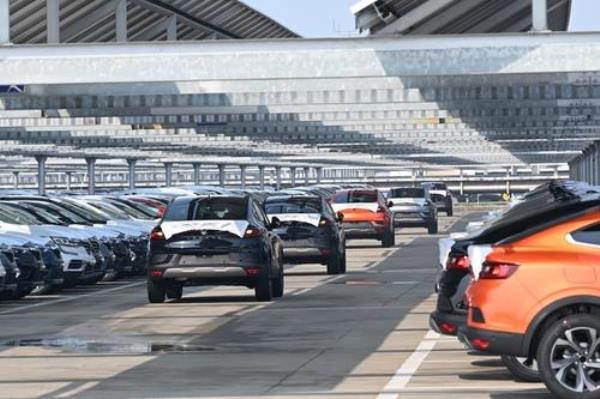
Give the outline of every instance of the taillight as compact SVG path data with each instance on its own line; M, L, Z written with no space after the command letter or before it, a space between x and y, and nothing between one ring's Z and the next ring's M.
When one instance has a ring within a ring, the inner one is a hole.
M159 225L159 227L154 228L150 234L150 240L153 241L161 241L165 240L165 236L162 230Z
M470 266L470 262L468 256L464 255L458 255L456 256L450 256L448 259L446 266L447 270L457 270L468 271Z
M480 279L506 279L516 272L518 265L508 263L492 262L485 262L479 276Z
M245 272L248 277L254 277L260 274L261 270L261 268L257 267L250 267L243 270L245 271Z
M448 335L451 334L455 334L457 331L457 326L451 323L445 322L444 322L439 325L440 331L444 334Z
M490 347L490 342L487 340L479 338L476 338L470 341L470 342L473 347L478 350L485 351Z
M163 276L164 272L163 270L151 270L149 273L151 277L157 278L161 278Z
M244 236L244 238L256 238L261 236L262 235L262 231L254 227L250 226L246 229Z

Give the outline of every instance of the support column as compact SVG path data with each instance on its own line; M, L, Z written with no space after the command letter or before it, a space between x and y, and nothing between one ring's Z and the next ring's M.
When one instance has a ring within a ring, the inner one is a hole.
M20 172L18 171L13 171L13 186L15 190L19 189L19 176Z
M246 187L246 178L247 166L245 165L240 165L240 178L241 188L243 191Z
M134 190L136 186L136 162L138 162L134 159L129 159L127 160L128 166L128 184L129 190Z
M547 0L532 0L532 29L537 32L544 31L548 31L548 13Z
M45 195L46 193L46 165L47 157L45 156L38 156L37 155L36 160L38 164L38 194L41 195Z
M460 195L463 196L464 196L464 170L462 169L459 170L460 176Z
M0 0L0 45L6 44L10 44L10 15L9 0Z
M177 16L175 15L171 15L173 16L168 17L167 26L167 41L177 41Z
M296 167L291 167L290 169L290 173L291 187L295 187L296 185Z
M46 12L47 34L47 42L51 44L55 44L60 43L60 0L46 0Z
M321 184L321 183L323 176L323 169L322 167L318 167L317 169L316 167L317 177L317 184Z
M91 196L95 194L96 182L96 178L95 174L96 170L96 158L86 158L85 160L87 164L88 184L88 192Z
M199 186L200 184L200 172L201 164L197 163L194 163L193 166L194 173L193 174L194 181L194 185Z
M173 164L171 163L164 163L165 171L165 183L166 187L171 187L172 185L172 170Z
M68 171L66 173L65 171L66 179L66 189L69 193L71 191L72 185L72 172Z
M276 166L278 167L275 167L276 179L276 188L277 190L281 190L282 183L282 179L281 172L282 168L280 166Z
M258 166L259 174L259 187L261 191L265 189L265 167L263 166Z
M127 21L127 0L118 0L116 8L116 42L128 42Z
M308 167L304 167L304 171L305 185L309 185L310 183L310 168Z
M225 165L221 165L218 165L219 173L219 186L221 187L225 187L226 180L225 169Z

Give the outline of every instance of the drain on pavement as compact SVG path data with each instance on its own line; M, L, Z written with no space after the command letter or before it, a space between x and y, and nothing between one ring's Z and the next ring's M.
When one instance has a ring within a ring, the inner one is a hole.
M68 352L83 353L135 353L139 354L150 353L193 352L199 352L214 351L214 348L188 344L148 343L118 343L84 340L72 338L62 338L60 339L33 339L9 341L2 344L5 347L35 347L61 349Z

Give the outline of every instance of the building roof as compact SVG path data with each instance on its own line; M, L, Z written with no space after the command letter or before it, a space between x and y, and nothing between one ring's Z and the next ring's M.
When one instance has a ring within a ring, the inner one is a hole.
M524 32L531 30L532 24L531 1L515 0L362 0L351 8L356 17L357 29L376 35L401 34L405 35L424 34L480 33ZM571 0L548 0L548 24L550 29L554 31L567 31L571 7Z
M265 15L237 0L129 0L127 6L128 41L153 41L166 39L166 22L171 15L177 15L177 40L197 40L221 38L294 38L298 35ZM60 41L67 43L96 42L111 42L116 40L116 26L115 11L118 0L60 0ZM46 8L46 0L10 0L10 29L11 41L15 44L45 43L47 39Z

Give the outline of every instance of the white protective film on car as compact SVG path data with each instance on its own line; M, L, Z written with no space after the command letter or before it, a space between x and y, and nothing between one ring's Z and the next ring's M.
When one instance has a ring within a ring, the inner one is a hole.
M160 226L167 240L175 235L190 231L221 231L230 233L241 238L244 236L245 232L249 225L248 221L244 220L233 220L229 221L217 220L204 220L200 221L178 221L168 222L166 221Z
M479 279L479 276L481 272L486 258L492 251L492 246L488 245L474 245L468 247L468 254L471 267L475 279Z
M443 238L438 241L439 256L439 260L441 267L445 270L449 255L451 251L452 246L457 242L450 238Z
M304 213L287 213L285 214L269 214L268 216L271 222L273 221L273 218L277 218L282 222L299 222L304 223L315 226L318 226L322 216L318 213L302 214Z

